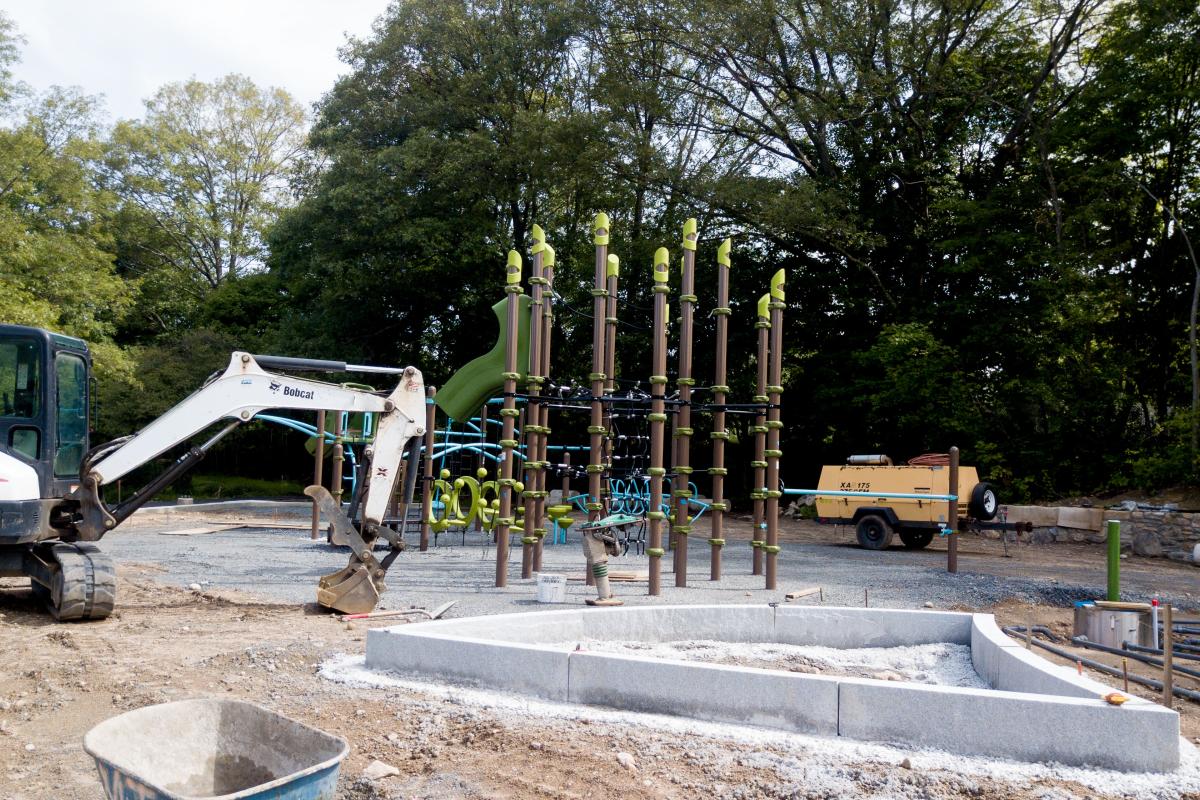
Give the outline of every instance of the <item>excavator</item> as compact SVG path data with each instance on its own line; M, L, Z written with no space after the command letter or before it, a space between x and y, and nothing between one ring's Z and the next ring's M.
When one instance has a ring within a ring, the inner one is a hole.
M375 439L367 453L368 470L353 522L324 487L306 488L332 526L332 542L350 547L349 565L319 580L317 602L324 607L347 613L364 613L374 608L384 588L384 574L404 545L403 535L383 523L404 459L409 461L404 499L411 502L425 421L425 394L422 373L412 366L397 368L234 352L225 370L215 373L197 390L137 433L93 447L89 444L92 357L85 341L36 328L0 323L0 577L29 577L35 594L58 620L104 619L113 611L116 593L115 567L95 543L201 460L222 437L269 409L375 412L378 421ZM186 442L187 450L125 501L107 504L102 488ZM399 381L390 392L375 392L294 376L303 373L382 373ZM389 552L380 560L373 552L378 539L387 542ZM199 444L191 442L213 427L218 428Z

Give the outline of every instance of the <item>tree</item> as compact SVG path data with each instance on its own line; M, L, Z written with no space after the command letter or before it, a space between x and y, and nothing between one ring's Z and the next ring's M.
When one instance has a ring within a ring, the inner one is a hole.
M285 204L288 181L304 150L304 110L282 89L262 89L243 76L230 75L210 84L197 81L166 85L146 102L146 121L121 121L114 129L106 165L113 190L120 196L130 233L125 242L122 266L142 276L166 268L182 274L186 290L199 294L259 266L265 256L264 231Z

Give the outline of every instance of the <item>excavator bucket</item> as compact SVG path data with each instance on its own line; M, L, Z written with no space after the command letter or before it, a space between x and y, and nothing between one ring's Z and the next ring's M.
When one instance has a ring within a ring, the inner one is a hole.
M318 605L347 614L367 613L374 609L384 588L382 579L377 580L372 577L372 568L352 556L351 564L341 570L322 577L319 582L317 597Z
M384 580L387 564L382 564L374 557L369 546L362 538L327 490L320 486L310 486L305 489L305 494L313 498L333 528L333 542L341 544L349 544L353 552L348 565L344 568L321 578L318 585L317 602L321 606L348 614L367 613L375 608L385 587Z

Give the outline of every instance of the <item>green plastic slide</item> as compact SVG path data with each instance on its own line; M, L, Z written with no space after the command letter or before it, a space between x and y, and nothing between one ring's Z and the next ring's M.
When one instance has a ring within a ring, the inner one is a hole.
M502 390L504 381L506 334L507 327L505 323L507 297L493 305L492 309L498 320L500 333L496 343L488 353L473 360L457 371L435 395L435 404L449 417L456 420L464 420L473 417L486 400ZM517 370L522 376L518 383L522 386L528 373L531 299L530 295L518 295L518 319Z

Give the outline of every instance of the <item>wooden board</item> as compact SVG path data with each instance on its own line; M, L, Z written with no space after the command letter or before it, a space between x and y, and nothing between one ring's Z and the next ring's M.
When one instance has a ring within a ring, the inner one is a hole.
M200 521L208 525L219 526L270 529L311 530L311 522L275 521L266 520L259 518L242 518L240 519L219 520L213 519ZM321 525L319 529L323 530L325 526Z
M648 581L649 576L648 573L641 573L630 571L610 571L608 577L611 582L627 582ZM576 582L583 583L586 579L583 573L577 574L568 574L566 579L570 582Z
M244 526L238 525L222 525L220 526L212 526L160 531L160 535L176 536L199 535L240 528Z

